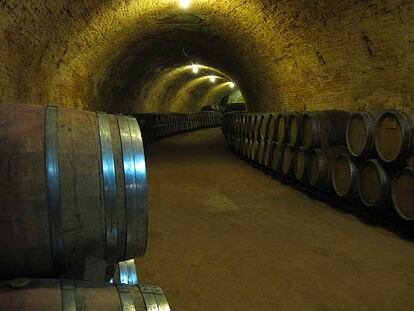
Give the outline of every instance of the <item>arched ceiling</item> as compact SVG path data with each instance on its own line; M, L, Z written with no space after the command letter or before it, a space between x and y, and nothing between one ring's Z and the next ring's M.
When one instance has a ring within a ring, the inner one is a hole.
M24 103L45 104L52 102L61 105L85 109L125 112L183 109L194 110L199 103L183 104L181 108L171 102L144 101L160 84L166 72L195 62L215 68L225 73L234 80L243 92L250 108L254 110L280 109L287 110L342 108L413 107L414 98L414 3L410 1L384 1L378 0L356 1L329 0L317 1L283 0L193 0L190 9L182 10L175 0L87 0L80 1L50 0L38 1L2 0L0 7L0 103ZM188 88L188 84L179 79L161 92L169 98L168 92L184 93L177 85Z

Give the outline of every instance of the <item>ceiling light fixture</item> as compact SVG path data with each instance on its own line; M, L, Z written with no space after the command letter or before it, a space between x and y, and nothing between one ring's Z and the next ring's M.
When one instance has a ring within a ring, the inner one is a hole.
M215 83L217 78L216 76L210 76L209 78L211 83Z
M184 9L188 9L189 8L191 4L191 0L179 0L179 6Z
M192 66L192 71L194 74L198 74L200 70L198 65L194 64Z
M233 82L229 82L230 89L231 87L232 89L235 88L235 83Z

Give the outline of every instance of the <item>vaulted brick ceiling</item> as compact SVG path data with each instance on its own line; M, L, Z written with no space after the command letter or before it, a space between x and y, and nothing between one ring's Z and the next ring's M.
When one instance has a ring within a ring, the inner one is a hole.
M191 8L184 10L179 7L176 0L92 0L65 1L49 0L40 1L0 0L0 103L46 104L52 102L60 105L92 110L102 110L122 112L175 110L179 111L198 110L201 103L214 102L228 91L217 92L218 85L207 85L196 91L191 73L180 74L166 82L168 74L193 62L213 67L202 72L206 75L216 74L235 81L244 94L251 110L279 109L288 110L339 108L359 109L389 107L413 107L414 81L414 5L412 1L348 0L301 1L297 0L192 0Z

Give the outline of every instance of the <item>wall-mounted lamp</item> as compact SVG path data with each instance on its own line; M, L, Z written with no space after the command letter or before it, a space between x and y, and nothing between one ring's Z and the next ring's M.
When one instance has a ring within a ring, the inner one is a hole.
M188 9L191 5L191 0L179 0L179 6L183 9Z

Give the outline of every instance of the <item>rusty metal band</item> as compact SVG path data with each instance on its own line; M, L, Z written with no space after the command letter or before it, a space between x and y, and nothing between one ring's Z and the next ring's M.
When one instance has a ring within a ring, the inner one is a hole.
M54 270L57 272L61 271L64 264L64 247L62 223L62 216L61 203L59 161L58 138L58 107L48 106L45 112L45 164L48 200L49 226L51 245L51 257Z
M134 300L131 294L130 290L128 286L120 285L116 285L118 292L118 293L122 308L122 311L136 311Z
M62 311L76 311L76 299L75 284L73 280L62 280L61 283L61 291L62 307Z
M147 182L145 160L141 135L138 124L135 118L124 116L117 116L122 146L123 165L125 185L127 223L127 232L126 259L129 259L145 254L147 239Z
M106 245L106 258L108 262L115 262L118 258L118 226L117 203L117 193L114 157L112 145L112 137L108 114L99 112L97 114L99 130L101 153L102 179L103 179L103 199L105 211Z

